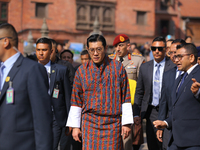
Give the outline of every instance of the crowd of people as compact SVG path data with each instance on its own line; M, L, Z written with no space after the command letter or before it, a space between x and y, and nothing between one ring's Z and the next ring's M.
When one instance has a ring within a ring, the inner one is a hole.
M16 30L11 24L4 23L0 25L0 140L0 150L57 150L59 145L60 150L78 150L85 149L92 150L96 149L123 150L139 150L144 141L142 123L145 118L146 124L147 145L149 150L200 150L200 144L199 140L200 132L199 128L200 122L200 117L198 112L200 111L200 66L198 65L200 56L200 48L191 43L191 40L175 39L166 41L165 37L159 36L154 38L151 44L147 42L142 49L138 48L136 43L132 43L127 35L123 34L117 35L113 41L113 46L115 50L115 54L107 55L107 45L104 36L97 34L92 35L87 38L87 50L83 50L80 55L81 65L73 61L74 53L68 49L58 50L56 41L52 39L44 37L38 39L36 43L36 57L26 58L22 56L18 49L18 36Z

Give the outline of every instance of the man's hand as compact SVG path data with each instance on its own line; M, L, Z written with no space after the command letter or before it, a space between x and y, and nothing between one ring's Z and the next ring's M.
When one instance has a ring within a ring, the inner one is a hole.
M155 128L159 129L163 129L167 127L167 125L164 121L158 120L157 120L153 122Z
M141 124L141 117L134 117L134 124L138 125Z
M123 139L126 139L129 135L131 132L131 125L123 125L122 128L121 132L121 136L123 136Z
M163 142L162 138L163 132L163 130L157 130L156 135L157 135L157 139L161 142Z
M73 128L72 132L72 136L75 141L81 142L80 138L82 135L81 130L78 128Z
M193 83L191 87L191 90L194 95L197 94L198 91L200 87L200 83L195 80L197 79L193 78L192 79Z

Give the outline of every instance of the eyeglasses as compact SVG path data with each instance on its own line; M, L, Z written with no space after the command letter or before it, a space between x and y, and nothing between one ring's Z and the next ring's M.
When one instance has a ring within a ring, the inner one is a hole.
M88 51L92 54L94 54L96 50L97 53L101 53L103 49L102 47L99 47L95 49L93 48L88 49Z
M155 50L158 49L158 51L164 51L162 50L166 47L157 47L151 46L151 50L153 51L157 51Z
M3 37L1 38L0 39L1 40L5 38L13 38L11 37Z
M175 61L177 58L179 62L184 56L188 56L192 54L180 54L178 55L173 55L175 56L173 57Z
M169 54L171 55L172 54L176 54L176 52L174 52L170 51Z

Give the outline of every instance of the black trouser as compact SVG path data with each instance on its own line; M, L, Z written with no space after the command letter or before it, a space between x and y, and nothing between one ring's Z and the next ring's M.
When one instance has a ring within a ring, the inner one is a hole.
M61 136L60 141L60 150L81 150L82 148L82 143L75 141L71 135L70 136L66 136L65 133L65 127L64 129L63 127Z
M147 141L148 149L151 150L161 150L162 148L162 143L158 141L156 134L157 129L154 127L153 122L154 121L158 119L158 113L159 107L156 107L149 105L145 116L146 118L146 129Z

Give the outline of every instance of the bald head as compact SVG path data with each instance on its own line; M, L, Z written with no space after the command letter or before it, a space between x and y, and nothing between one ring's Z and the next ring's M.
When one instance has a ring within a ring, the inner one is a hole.
M12 25L7 23L2 23L4 24L0 24L0 38L8 38L11 45L12 46L16 46L14 47L18 48L18 37L17 33L15 29Z

